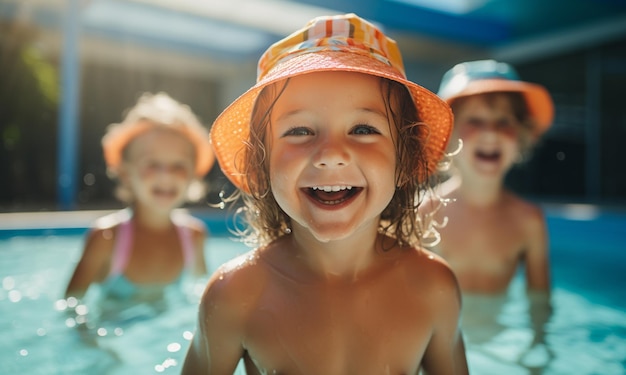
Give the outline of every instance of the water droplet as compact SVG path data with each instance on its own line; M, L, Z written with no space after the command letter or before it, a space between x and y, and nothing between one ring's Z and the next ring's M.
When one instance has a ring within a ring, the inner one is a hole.
M67 298L67 307L72 308L76 307L78 304L78 299L74 297L71 297Z
M10 290L8 294L8 296L10 301L15 303L19 302L22 298L22 293L16 290Z
M177 365L177 361L175 359L171 358L167 358L163 363L163 366L166 368L172 367Z
M4 278L3 279L2 284L4 289L6 290L10 290L14 288L15 286L15 281L12 276L8 276Z
M87 306L85 305L77 305L75 311L78 315L85 315L87 314L89 310Z
M181 349L181 345L180 344L175 342L176 343L171 343L167 345L167 348L168 352L172 352L173 353L177 352Z
M63 299L60 299L55 302L55 309L58 311L63 311L67 309L68 305L67 300Z

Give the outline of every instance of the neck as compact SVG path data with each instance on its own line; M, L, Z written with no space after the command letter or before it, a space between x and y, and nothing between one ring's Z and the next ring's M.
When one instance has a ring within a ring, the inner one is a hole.
M301 228L293 228L292 238L293 246L298 257L305 265L309 269L317 276L327 280L338 279L349 281L357 279L360 273L366 270L372 265L381 239L377 234L377 230L368 228L343 239L324 242L317 240L308 230Z
M471 178L461 177L462 179L460 186L459 193L462 199L473 205L480 206L486 206L494 204L501 200L505 190L503 186L503 182L501 178Z
M154 230L169 229L172 224L171 218L170 216L171 212L163 212L150 209L150 208L139 205L135 205L133 208L133 219L136 224L142 227L147 228Z

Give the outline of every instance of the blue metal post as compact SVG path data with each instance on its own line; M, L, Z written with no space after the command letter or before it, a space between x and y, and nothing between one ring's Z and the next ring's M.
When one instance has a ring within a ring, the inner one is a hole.
M61 96L59 112L57 163L57 202L60 209L65 210L74 209L76 202L78 173L77 168L77 157L79 133L78 119L80 75L79 41L80 25L79 0L66 0L66 10L63 25L63 45L61 63Z

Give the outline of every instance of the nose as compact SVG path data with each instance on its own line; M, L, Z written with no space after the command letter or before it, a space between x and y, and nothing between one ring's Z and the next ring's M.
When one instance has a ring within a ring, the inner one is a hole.
M180 167L173 165L168 165L162 164L154 167L154 171L155 175L162 177L169 177L178 175L182 173Z
M154 172L154 176L160 179L164 179L169 178L172 174L172 173L171 169L167 166L163 165L158 165L160 166L155 166L153 170Z
M497 138L498 132L498 127L496 123L492 121L493 122L488 122L482 127L482 131L483 137L487 138L488 139L493 139Z
M349 164L350 160L350 152L346 144L337 139L328 138L321 142L314 155L313 160L314 165L318 168L322 168L326 169L333 168L340 168Z

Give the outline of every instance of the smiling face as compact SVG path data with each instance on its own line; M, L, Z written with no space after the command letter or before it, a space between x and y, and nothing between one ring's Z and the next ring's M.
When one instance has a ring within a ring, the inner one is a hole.
M194 147L188 139L177 131L162 129L156 127L136 137L126 148L120 172L120 178L125 185L131 189L135 204L155 210L167 212L179 206L185 201L188 188L194 177L195 160Z
M363 229L377 228L380 215L392 198L395 190L396 151L394 143L395 127L389 123L387 108L381 92L381 84L378 78L357 73L337 72L319 72L295 77L291 79L273 107L266 141L270 149L269 165L271 189L278 204L291 219L294 230L298 227L306 228L317 239L323 242L345 238Z
M461 103L453 105L455 116L455 133L463 142L463 147L459 156L455 158L455 163L465 175L471 174L477 176L502 178L516 161L520 153L519 143L522 130L522 125L514 114L511 102L506 95L495 95L488 99L483 96L475 96L463 98Z

